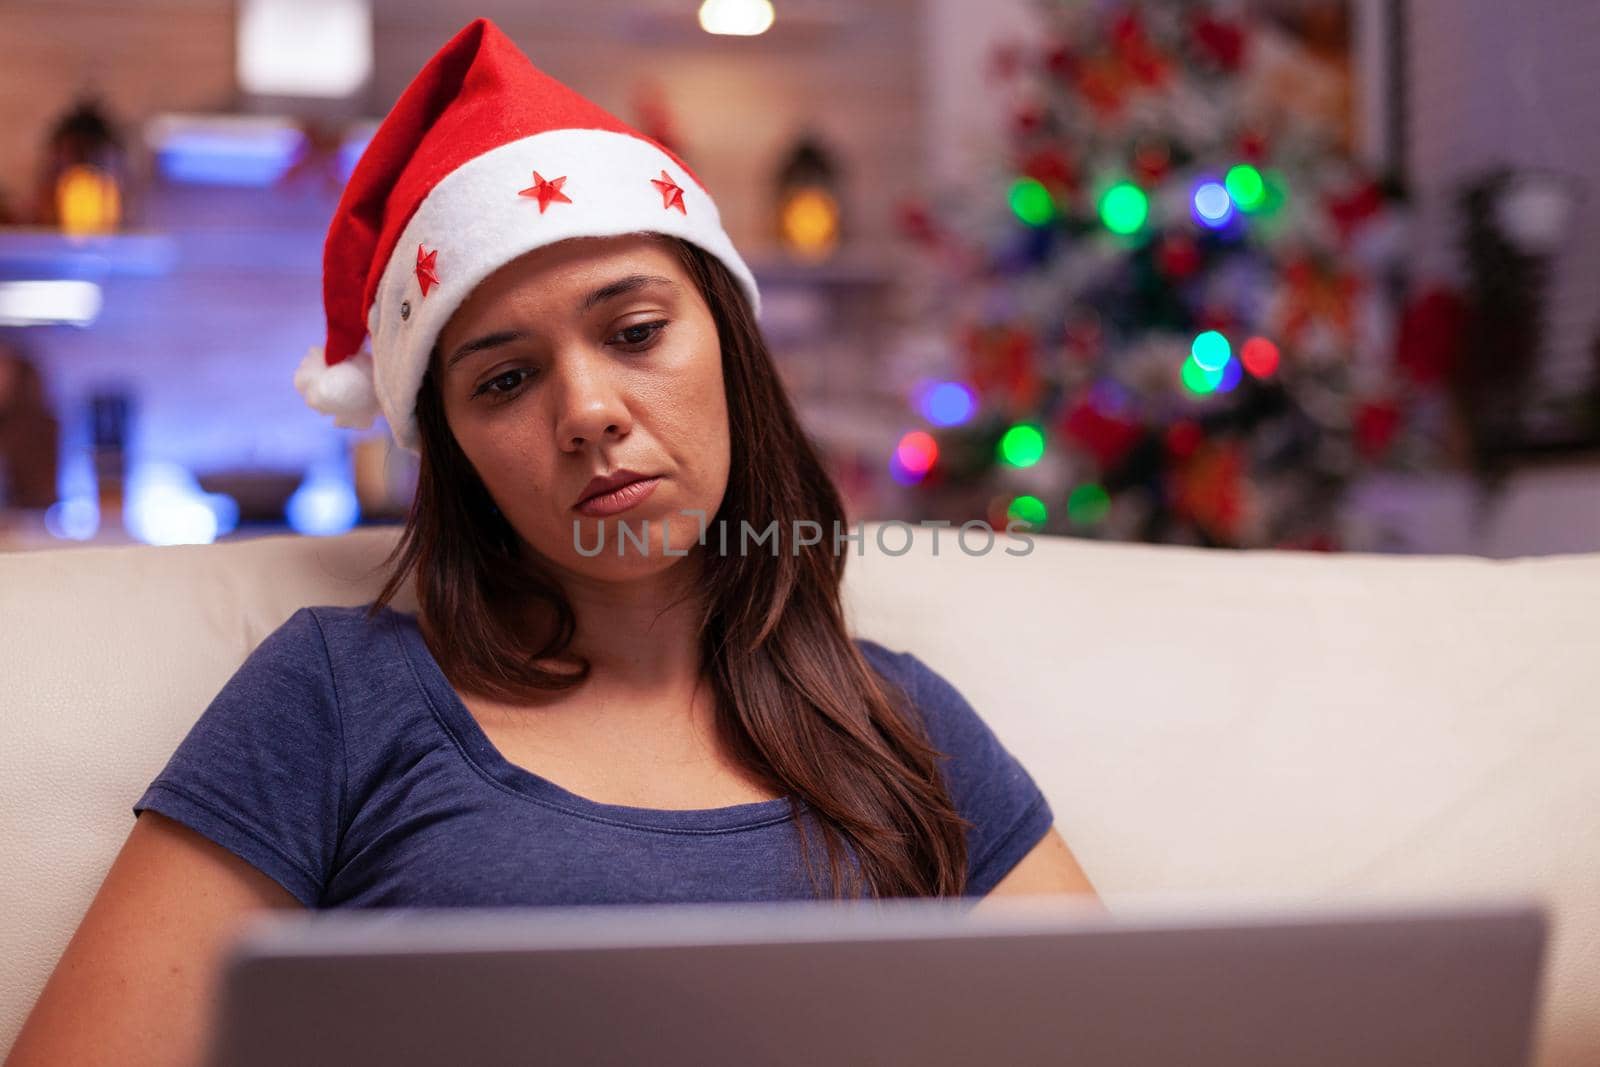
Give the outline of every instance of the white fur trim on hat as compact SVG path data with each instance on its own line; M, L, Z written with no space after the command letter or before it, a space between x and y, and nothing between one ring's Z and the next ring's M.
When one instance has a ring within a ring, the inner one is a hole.
M324 346L316 345L309 349L294 374L293 383L309 406L320 412L336 416L335 424L344 428L362 429L369 428L380 411L374 386L372 353L366 348L330 368L325 362Z
M552 130L500 145L466 162L438 181L406 225L383 272L367 317L372 349L377 355L373 378L378 402L400 447L419 451L414 403L436 339L453 313L480 282L501 266L534 249L566 239L654 232L680 237L710 252L729 269L749 299L753 315L760 315L759 293L753 276L724 231L712 197L668 155L643 138L605 130L570 128ZM534 171L547 181L565 178L560 191L571 202L553 201L541 212L538 199L518 193L534 185ZM438 280L423 297L416 272L419 245L438 254L433 266ZM682 190L683 211L665 206L662 191L652 183L664 171Z

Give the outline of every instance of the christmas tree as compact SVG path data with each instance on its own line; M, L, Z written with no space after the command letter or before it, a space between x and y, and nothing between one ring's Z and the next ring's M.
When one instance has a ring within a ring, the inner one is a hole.
M1040 532L1230 547L1337 548L1340 495L1357 472L1372 465L1418 467L1441 463L1449 427L1436 369L1397 359L1404 214L1399 190L1353 163L1338 131L1285 107L1295 89L1262 75L1261 48L1282 49L1285 37L1205 2L1053 2L1042 8L1049 31L1044 40L1002 48L993 61L1015 103L988 182L992 196L939 190L903 205L901 222L931 265L913 318L937 323L937 343L909 397L914 421L888 462L922 518L986 519L997 529L1016 521Z

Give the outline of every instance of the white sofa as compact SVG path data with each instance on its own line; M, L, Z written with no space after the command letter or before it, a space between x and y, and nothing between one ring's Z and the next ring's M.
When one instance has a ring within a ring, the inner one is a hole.
M1064 834L1110 907L1147 893L1235 894L1326 901L1531 893L1550 906L1553 920L1534 1063L1550 1067L1600 1063L1600 554L1516 560L1233 552L1036 538L1030 555L964 555L946 530L934 556L931 528L901 557L879 551L869 525L865 554L847 564L847 597L855 632L917 653L959 687L1045 788ZM374 596L394 530L369 529L330 539L275 537L194 548L79 548L0 555L0 719L8 735L0 781L0 1048L8 1046L131 825L133 802L210 699L255 644L302 604L362 604Z

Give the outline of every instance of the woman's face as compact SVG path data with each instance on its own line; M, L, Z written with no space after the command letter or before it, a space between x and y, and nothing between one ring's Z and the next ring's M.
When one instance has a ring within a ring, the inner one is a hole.
M683 510L701 510L707 523L720 507L729 471L730 443L719 339L710 309L668 245L648 235L572 239L537 249L499 268L470 294L439 335L434 367L448 425L503 515L530 546L558 568L595 579L629 579L664 570L699 541L701 521ZM649 496L625 510L598 518L575 510L591 479L624 469L660 479ZM623 522L637 538L617 547ZM648 553L638 548L648 520ZM592 554L603 531L604 550Z

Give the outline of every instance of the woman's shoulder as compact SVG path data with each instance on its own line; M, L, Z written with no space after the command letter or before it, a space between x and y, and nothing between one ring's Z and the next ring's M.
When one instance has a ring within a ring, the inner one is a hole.
M414 618L385 605L374 610L371 602L360 605L315 604L297 608L262 639L251 653L251 658L297 663L302 669L318 662L337 665L377 663L396 650L394 639L397 628L411 623Z
M910 652L894 649L874 639L858 636L851 639L864 658L880 675L907 688L915 682L919 671L927 669L925 664Z
M413 620L415 616L398 611L387 604L375 607L373 602L355 605L317 604L300 607L290 614L277 629L304 632L319 632L327 640L369 639L375 636L388 633L397 624L402 625Z

